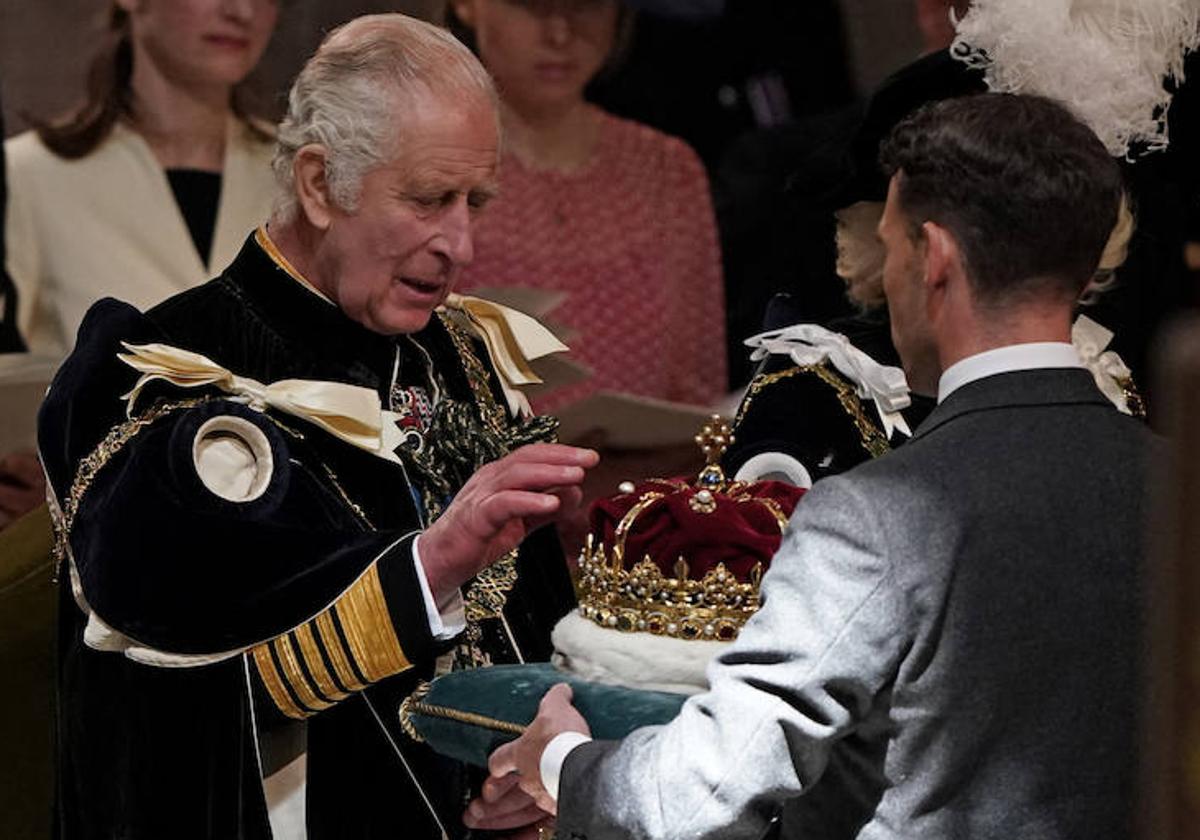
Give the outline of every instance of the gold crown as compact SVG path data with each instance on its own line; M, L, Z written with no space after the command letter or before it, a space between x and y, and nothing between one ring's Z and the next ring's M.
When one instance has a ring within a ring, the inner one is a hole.
M720 563L698 580L688 578L688 563L681 557L675 564L674 577L665 576L649 555L626 571L620 548L614 548L610 559L602 543L595 543L590 534L580 558L580 576L577 584L581 615L604 627L629 632L640 631L679 638L732 641L746 621L759 608L759 587L762 575L761 563L755 565L749 582L741 582Z
M718 563L697 579L690 577L691 568L684 557L677 557L670 575L647 553L629 569L625 565L628 534L646 511L660 501L676 496L687 499L687 507L698 516L730 514L716 514L718 497L740 504L749 503L769 511L781 535L789 515L775 499L752 495L746 482L728 482L717 462L733 439L729 425L715 415L695 438L708 461L693 487L681 481L650 480L613 530L611 549L591 533L580 556L577 589L580 615L603 627L628 632L643 632L685 639L731 641L759 607L759 589L764 569L760 561L753 564L742 580L723 563ZM633 494L638 489L632 482L622 482L621 495Z

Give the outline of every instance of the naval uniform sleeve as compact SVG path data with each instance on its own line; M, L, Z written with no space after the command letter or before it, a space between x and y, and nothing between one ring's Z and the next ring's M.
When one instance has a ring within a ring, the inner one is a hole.
M417 522L411 529L371 530L321 465L302 455L295 436L263 413L233 401L218 399L168 414L145 427L100 470L84 496L70 536L79 601L90 616L85 639L93 648L119 650L145 664L172 667L200 666L245 652L276 708L289 717L305 717L328 707L373 683L430 661L446 646L433 635L412 556Z
M557 833L563 837L760 838L780 803L806 791L823 775L833 745L871 715L877 697L887 691L905 647L905 599L871 507L845 479L836 476L818 484L799 505L762 588L763 605L730 648L707 668L711 691L691 698L670 725L640 729L621 742L594 741L576 747L566 756L559 785Z

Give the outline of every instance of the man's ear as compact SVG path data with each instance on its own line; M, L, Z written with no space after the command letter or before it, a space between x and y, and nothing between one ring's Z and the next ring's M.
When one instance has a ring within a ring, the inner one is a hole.
M473 0L449 0L449 4L455 16L462 23L470 28L474 29L475 25L475 10Z
M925 270L924 281L930 291L942 289L951 278L961 275L963 271L962 257L958 242L949 231L934 222L926 221L922 226Z
M297 150L293 160L293 175L297 202L310 225L319 230L326 230L331 224L334 210L336 206L330 193L326 173L327 150L319 144L308 144Z

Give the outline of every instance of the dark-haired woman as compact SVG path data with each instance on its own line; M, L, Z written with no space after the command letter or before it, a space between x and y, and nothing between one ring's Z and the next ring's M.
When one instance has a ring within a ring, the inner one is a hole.
M69 118L17 136L6 143L9 195L7 227L8 266L19 291L19 323L31 350L56 353L70 348L84 312L98 299L111 294L144 308L208 279L232 259L248 231L268 216L273 196L270 136L238 107L238 86L254 68L271 35L278 13L277 0L115 0L109 42L91 66L87 104Z
M451 26L470 39L500 88L506 147L500 173L500 194L474 229L475 259L463 274L462 287L530 286L568 294L551 316L573 329L572 354L592 371L590 379L556 390L534 404L541 411L553 410L601 388L696 404L712 404L725 390L724 293L708 178L696 154L685 143L646 126L610 115L585 100L585 87L610 61L630 12L619 0L450 0Z

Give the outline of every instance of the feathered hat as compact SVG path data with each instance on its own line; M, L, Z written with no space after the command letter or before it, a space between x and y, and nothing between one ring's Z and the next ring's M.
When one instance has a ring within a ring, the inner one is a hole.
M974 0L967 14L956 23L957 35L950 52L957 59L984 72L989 89L996 92L1035 93L1061 101L1094 130L1115 157L1128 157L1165 148L1169 141L1166 117L1173 90L1165 84L1182 82L1185 55L1200 43L1200 0Z

